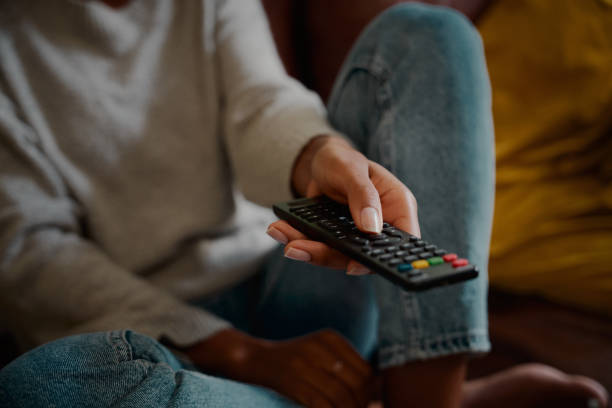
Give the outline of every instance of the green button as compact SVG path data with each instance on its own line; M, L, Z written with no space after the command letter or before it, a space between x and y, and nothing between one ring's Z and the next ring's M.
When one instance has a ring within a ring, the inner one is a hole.
M398 270L402 272L405 271L411 270L413 268L411 264L401 264L398 266Z
M436 265L444 263L444 260L440 257L431 257L433 258L429 258L428 261L430 265Z

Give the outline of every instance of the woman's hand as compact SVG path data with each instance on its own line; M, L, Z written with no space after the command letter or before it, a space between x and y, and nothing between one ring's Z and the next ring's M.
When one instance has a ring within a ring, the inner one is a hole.
M369 160L340 137L318 136L311 141L297 159L292 176L293 186L297 192L308 197L324 194L339 202L348 203L353 218L358 228L364 232L377 233L381 232L383 220L414 235L420 236L416 201L410 190L385 168L378 164ZM349 274L360 274L369 273L368 269L339 252L320 242L310 240L283 220L269 225L268 234L285 245L285 257L331 268L346 269Z
M371 368L342 336L331 330L324 330L286 341L268 341L251 337L234 329L226 329L187 349L186 352L193 362L206 372L249 383L268 387L308 407L366 407L374 392Z

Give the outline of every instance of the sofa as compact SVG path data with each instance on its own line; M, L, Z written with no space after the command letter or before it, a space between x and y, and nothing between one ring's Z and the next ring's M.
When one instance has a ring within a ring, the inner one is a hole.
M557 301L550 301L538 294L520 293L507 287L497 288L494 279L489 304L490 327L493 349L489 356L472 360L468 374L471 379L523 362L538 361L555 366L565 371L594 377L612 391L612 341L612 325L609 316L604 313ZM283 61L289 73L320 94L324 101L328 96L336 74L351 45L365 25L383 10L400 1L394 0L336 0L332 2L319 0L300 1L294 0L263 0L273 34ZM432 0L427 3L448 5L462 12L478 25L480 20L495 3L488 0ZM8 332L0 332L0 368L19 353Z

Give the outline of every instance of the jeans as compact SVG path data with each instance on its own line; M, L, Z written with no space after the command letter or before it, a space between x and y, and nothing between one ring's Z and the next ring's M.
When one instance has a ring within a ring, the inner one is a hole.
M417 360L459 353L479 353L489 350L486 307L487 263L493 206L494 164L490 90L481 41L475 29L464 17L449 9L413 4L398 5L381 14L361 35L341 70L330 99L328 117L334 126L352 139L354 145L373 160L388 168L412 190L419 204L419 218L423 238L469 259L482 271L476 280L416 293L404 291L375 275L357 277L285 259L280 247L264 265L262 272L224 293L202 300L200 304L255 336L276 339L290 338L323 328L333 328L347 338L363 356L383 368ZM43 345L21 356L0 372L0 406L141 406L282 407L295 405L271 390L203 374L177 359L166 347L149 337L128 330L72 336Z

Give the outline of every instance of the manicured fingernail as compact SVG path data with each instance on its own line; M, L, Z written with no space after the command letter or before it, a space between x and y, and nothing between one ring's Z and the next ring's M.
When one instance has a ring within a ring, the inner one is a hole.
M269 227L267 231L267 234L274 239L279 242L283 244L287 244L288 240L287 236L275 227Z
M367 232L378 233L382 230L382 223L379 216L378 212L375 208L371 207L365 207L361 212L361 223L363 227Z
M306 262L311 260L311 255L307 252L299 249L293 248L289 248L285 253L285 257L295 260L299 261L303 261Z
M371 273L369 269L365 267L360 265L355 265L357 266L352 266L347 270L347 274L352 275L363 275Z
M588 398L587 407L590 408L599 408L600 406L599 402L598 400L594 398L590 398L589 400Z

